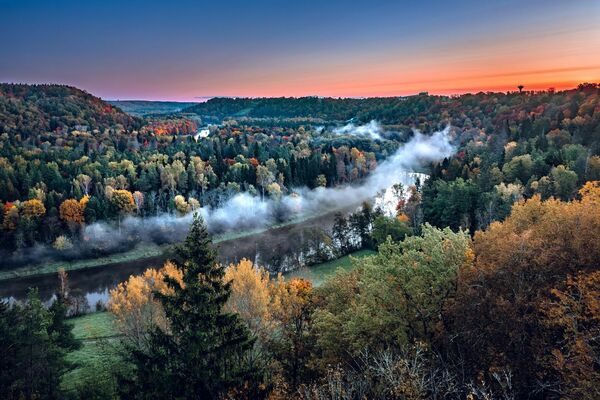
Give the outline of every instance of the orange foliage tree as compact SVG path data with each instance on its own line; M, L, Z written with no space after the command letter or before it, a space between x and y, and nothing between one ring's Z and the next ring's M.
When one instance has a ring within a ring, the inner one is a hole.
M83 209L81 205L77 200L73 199L67 199L60 204L59 210L59 214L61 219L69 224L80 224L84 222Z
M44 205L41 200L35 199L24 201L22 205L22 210L23 216L30 218L39 218L46 214L46 209Z
M600 371L598 367L600 356L600 270L587 273L581 273L574 277L569 276L562 288L551 288L551 296L543 302L541 307L543 319L544 335L541 345L548 350L540 355L539 363L545 367L542 372L545 381L553 382L558 386L552 388L554 392L563 394L564 398L581 399L600 399Z
M10 202L6 202L8 203L4 204L3 211L4 216L3 221L3 229L11 231L16 229L18 222L19 218L19 214L18 209L15 204Z
M513 384L519 397L525 397L535 391L551 397L572 389L569 382L557 382L556 364L548 360L556 357L545 344L549 329L547 316L568 306L564 304L557 308L548 307L549 297L560 298L559 293L571 293L573 289L569 276L585 276L597 270L600 257L600 187L598 182L589 182L580 190L580 200L565 202L553 199L542 201L538 196L513 206L511 214L504 222L493 222L485 232L477 232L474 238L475 263L473 267L462 268L459 273L456 298L449 301L445 317L450 331L446 336L455 338L451 347L462 349L472 374L487 377L491 382L493 373L501 370L514 372ZM585 314L579 324L598 324L598 307L589 303L590 313ZM581 364L576 368L583 370L589 366ZM575 357L573 362L586 362ZM588 288L591 294L597 289ZM539 371L555 371L545 373Z
M158 270L151 268L146 270L143 274L129 277L127 281L121 283L115 288L110 291L110 298L107 305L108 309L115 317L117 327L129 343L137 348L142 349L146 348L151 330L156 326L168 332L168 322L165 317L164 311L159 301L155 299L154 292L169 294L170 289L163 278L168 276L182 285L182 272L170 262L166 262L162 268Z
M309 342L309 335L314 307L314 294L311 282L300 278L296 278L286 281L280 276L274 286L274 315L280 335L271 345L277 359L281 365L281 372L291 386L291 390L295 390L304 371L310 353Z

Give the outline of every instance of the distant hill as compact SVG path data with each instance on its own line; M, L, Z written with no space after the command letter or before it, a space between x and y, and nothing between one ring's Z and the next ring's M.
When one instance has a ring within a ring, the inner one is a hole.
M125 113L120 109L82 90L69 86L48 84L36 85L14 84L0 83L0 133L17 134L25 137L35 134L73 128L80 126L91 130L109 128L119 125L128 130L138 129L144 124L142 120Z
M127 113L136 116L141 116L176 113L193 106L197 105L199 103L191 102L154 101L136 100L112 100L107 102L114 106L118 107Z
M311 96L296 98L289 97L271 98L214 98L189 108L183 111L197 114L202 117L224 118L229 117L268 118L315 118L330 121L344 121L352 118L365 121L376 115L384 120L386 112L400 108L407 109L403 106L407 99L431 101L432 96L392 97L380 98L324 98ZM394 117L399 116L396 111Z

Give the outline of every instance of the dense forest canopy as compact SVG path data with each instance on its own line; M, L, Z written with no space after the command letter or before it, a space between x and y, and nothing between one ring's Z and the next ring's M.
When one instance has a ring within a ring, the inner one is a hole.
M214 98L186 109L186 112L195 113L201 116L248 118L312 118L324 121L346 121L352 119L361 122L367 122L374 119L384 124L414 127L426 131L432 128L437 129L438 123L449 123L457 127L487 129L489 134L497 123L504 119L517 123L540 114L557 122L565 118L573 118L579 114L581 96L594 95L597 91L597 84L582 84L576 89L558 92L553 90L530 92L484 92L454 96L439 96L423 93L419 95L400 97L362 98L323 98L319 97L287 98ZM565 115L558 115L566 109L570 110Z
M176 113L193 106L198 103L190 102L158 101L128 100L107 100L108 103L119 108L129 114L141 117L149 115L171 114Z
M0 132L16 136L21 140L27 141L31 134L37 136L44 133L59 133L65 130L69 131L74 129L78 126L87 126L92 130L96 129L103 130L112 127L117 127L127 130L139 129L142 124L142 120L130 116L124 113L119 109L84 91L73 87L58 85L49 85L0 84Z
M127 215L150 216L166 212L184 214L206 205L217 207L239 192L275 199L300 187L331 187L360 182L412 135L413 128L429 134L450 125L458 152L430 169L431 178L419 188L419 209L414 215L413 227L425 221L439 227L465 228L473 232L506 217L513 202L539 194L544 199L553 196L569 201L584 182L600 179L600 109L598 84L583 84L574 90L469 94L451 97L422 94L416 96L360 99L307 98L243 99L216 98L186 109L185 113L145 118L134 117L88 93L68 86L1 84L0 89L0 186L2 250L10 254L42 242L62 251L77 239L83 225L99 221L119 221ZM381 139L352 134L352 127L374 120L381 124ZM205 118L218 118L220 124L207 127L208 137L196 135ZM339 126L349 121L350 130L342 135L322 124Z

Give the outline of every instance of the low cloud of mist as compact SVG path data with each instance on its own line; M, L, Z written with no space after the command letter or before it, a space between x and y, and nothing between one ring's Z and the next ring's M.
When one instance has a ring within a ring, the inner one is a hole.
M198 211L205 221L210 232L214 234L260 228L291 219L300 219L358 205L362 202L373 198L380 191L398 183L412 185L419 174L413 172L431 163L450 156L456 151L450 140L450 127L443 130L428 136L416 131L411 139L385 160L359 185L350 185L333 188L319 188L312 190L305 188L298 188L291 194L282 196L280 200L268 199L262 201L260 197L245 193L238 193L218 208L202 207ZM69 259L83 258L112 253L129 249L142 242L159 244L180 241L186 236L193 217L191 213L184 216L165 214L153 217L141 218L130 216L122 220L118 227L105 222L99 222L88 225L83 229L81 240L75 243L72 249L57 253L54 249L44 246L37 246L13 261L21 263L32 263L40 259L57 257ZM356 127L355 131L362 135L379 135L380 125L373 121L362 127Z
M368 123L363 125L356 125L353 123L349 123L341 127L333 129L332 133L339 135L347 135L363 137L367 137L373 139L381 140L382 138L383 130L380 124L376 120L372 120Z

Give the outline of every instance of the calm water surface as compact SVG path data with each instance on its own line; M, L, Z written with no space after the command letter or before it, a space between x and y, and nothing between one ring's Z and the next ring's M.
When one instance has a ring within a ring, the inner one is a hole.
M333 225L335 213L332 213L292 225L272 229L245 237L224 241L216 244L221 262L226 264L238 261L243 258L247 258L260 265L266 266L272 272L292 270L305 263L309 253L321 242L319 232L329 231ZM71 290L84 294L92 308L99 301L105 302L108 298L108 291L133 274L138 274L150 267L159 267L166 261L164 256L156 257L77 270L68 272L70 286ZM58 283L57 274L52 274L12 279L0 282L0 298L21 300L25 298L29 287L37 287L41 297L45 302L51 300Z

